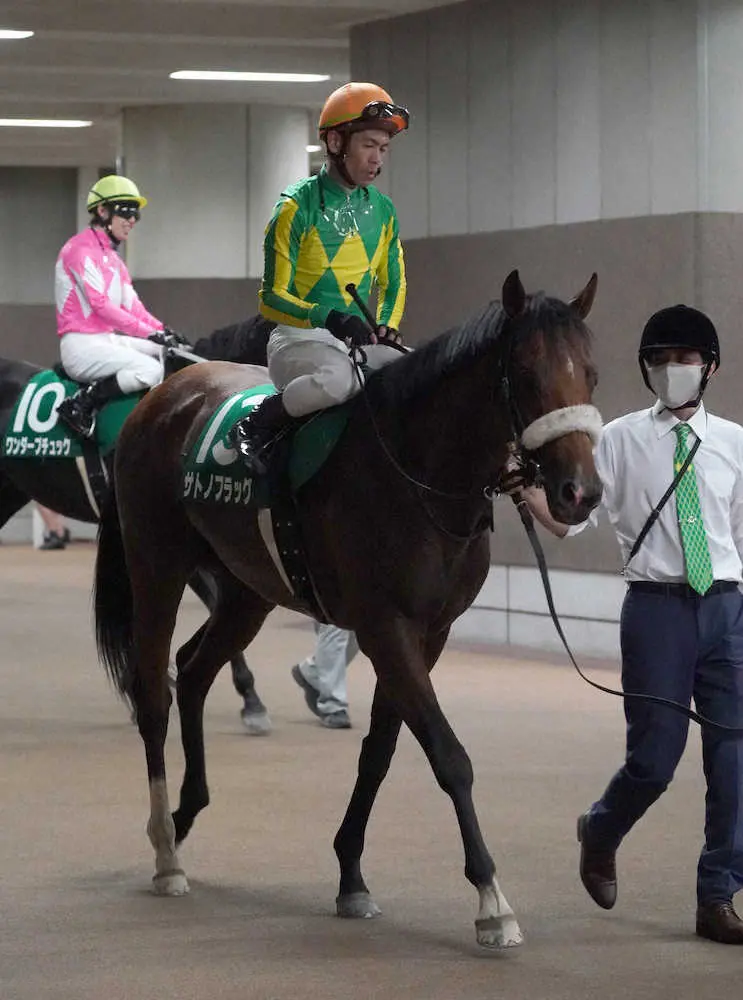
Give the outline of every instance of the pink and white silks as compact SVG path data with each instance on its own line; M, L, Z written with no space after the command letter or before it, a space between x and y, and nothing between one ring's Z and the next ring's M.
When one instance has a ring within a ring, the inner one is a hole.
M160 346L148 340L149 335L163 328L163 324L145 309L133 287L127 267L102 229L89 227L66 242L59 254L55 270L55 298L61 360L70 378L89 383L115 374L122 392L129 393L157 385L163 378L162 351Z

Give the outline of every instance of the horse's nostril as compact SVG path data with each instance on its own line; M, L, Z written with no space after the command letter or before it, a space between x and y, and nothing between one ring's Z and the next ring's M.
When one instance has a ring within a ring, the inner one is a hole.
M583 495L583 489L572 480L566 480L562 485L560 493L563 502L572 506L580 503Z

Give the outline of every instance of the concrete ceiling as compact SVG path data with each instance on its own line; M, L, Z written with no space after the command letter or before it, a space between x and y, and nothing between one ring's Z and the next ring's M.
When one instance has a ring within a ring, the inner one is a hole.
M0 118L61 118L93 120L92 128L72 129L0 128L0 165L105 165L113 163L118 146L121 108L135 105L210 103L265 103L305 106L315 112L331 89L349 79L349 30L353 25L442 5L452 0L382 0L371 12L368 0L295 0L291 3L250 0L0 0L0 28L34 30L35 36L21 41L0 41ZM170 80L169 73L181 69L209 69L330 73L331 81L312 84L221 83Z

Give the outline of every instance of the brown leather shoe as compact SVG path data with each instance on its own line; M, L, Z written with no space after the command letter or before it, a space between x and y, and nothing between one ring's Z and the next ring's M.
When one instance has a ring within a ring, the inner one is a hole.
M743 921L739 918L734 909L731 901L716 901L698 905L696 916L696 934L701 937L721 943L743 945Z
M616 874L615 851L597 850L590 847L586 842L588 814L583 814L577 820L577 838L581 845L580 864L579 870L582 883L593 900L601 907L605 909L611 909L615 904L617 896L617 881Z

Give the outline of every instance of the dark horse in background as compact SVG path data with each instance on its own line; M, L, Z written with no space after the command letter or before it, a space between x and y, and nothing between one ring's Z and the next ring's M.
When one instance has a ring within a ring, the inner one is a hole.
M453 622L472 604L489 571L492 491L514 449L539 463L552 516L569 525L584 520L601 496L591 448L601 420L590 399L597 379L590 355L590 335L583 321L592 305L596 276L570 304L539 294L527 296L515 271L504 282L501 303L493 302L478 316L369 376L365 390L350 402L349 425L324 466L300 491L298 509L308 566L324 607L335 624L354 631L377 676L368 732L362 744L356 784L334 844L340 867L339 916L368 918L379 912L362 875L361 859L368 819L404 722L422 746L438 782L453 802L464 847L466 876L479 893L478 943L495 949L517 945L522 941L520 927L497 881L472 800L473 766L439 706L429 675L441 653ZM280 575L261 538L257 510L183 500L182 461L211 414L232 394L265 380L265 372L220 363L191 366L152 390L126 421L117 445L115 487L101 521L95 585L97 645L114 683L134 696L146 756L150 796L148 834L155 851L154 890L176 896L189 890L176 850L208 801L203 738L203 707L210 685L226 660L251 642L276 604L305 612ZM164 757L171 694L166 680L170 642L184 586L198 567L208 567L218 582L218 599L210 618L178 652L177 695L186 768L178 808L171 815Z
M84 486L74 458L29 458L17 459L0 456L0 528L32 499L68 517L85 522L96 522L99 516ZM195 342L192 352L207 360L216 359L248 364L265 365L267 340L275 324L258 315L240 323L221 328ZM250 735L264 735L270 731L271 723L265 708L255 689L255 681L242 653L238 652L231 659L233 684L244 702L240 717ZM30 379L42 369L27 362L0 359L0 441L4 434L17 402ZM215 581L207 571L198 569L188 583L209 609L213 608L216 597ZM108 472L112 472L113 454L107 457ZM173 360L178 368L177 355Z

